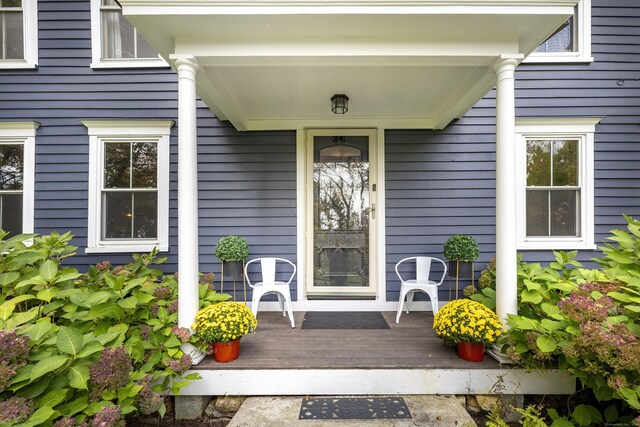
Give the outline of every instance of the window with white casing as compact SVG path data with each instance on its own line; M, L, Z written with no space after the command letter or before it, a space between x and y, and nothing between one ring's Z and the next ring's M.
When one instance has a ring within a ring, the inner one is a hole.
M525 62L592 62L591 49L591 0L580 0L579 4L575 8L574 15L570 18L541 44L538 48L525 59Z
M567 119L516 119L517 170L518 188L516 197L517 211L517 233L519 249L542 249L547 250L594 249L594 138L595 126L600 119L585 118Z
M9 236L33 232L34 222L34 189L35 135L38 124L34 122L0 122L0 229L9 232Z
M157 52L128 21L123 15L120 7L115 0L91 0L92 57L92 68L154 67L167 66L166 62L159 57Z
M168 250L169 186L169 144L172 121L83 121L89 132L89 207L87 252L120 252L149 251L156 247L161 251Z
M38 59L38 32L37 9L37 0L0 0L0 69L7 68L36 68Z

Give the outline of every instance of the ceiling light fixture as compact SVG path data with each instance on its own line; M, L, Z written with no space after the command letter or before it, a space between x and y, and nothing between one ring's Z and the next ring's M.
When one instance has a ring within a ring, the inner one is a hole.
M335 94L331 99L331 109L334 114L345 114L348 110L348 103L349 99L347 95L343 94Z

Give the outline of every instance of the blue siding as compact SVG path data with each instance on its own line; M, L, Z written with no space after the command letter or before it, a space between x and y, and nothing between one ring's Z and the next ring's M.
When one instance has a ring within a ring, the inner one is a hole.
M635 0L592 0L592 51L595 61L588 64L521 64L516 71L516 117L599 117L604 118L595 130L595 242L602 243L611 229L625 227L622 213L640 218L640 83L640 46L637 42L640 34L640 8ZM495 97L493 90L462 118L440 132L422 131L386 131L387 225L387 298L392 301L398 298L399 285L393 269L395 262L408 254L422 254L442 256L442 244L451 233L472 234L479 241L481 253L476 270L480 271L495 253ZM546 262L552 259L551 251L523 251L524 260ZM579 253L579 259L586 263L599 252L586 251ZM447 297L448 282L439 297Z
M71 230L81 251L74 261L81 269L108 257L115 264L129 261L130 254L83 255L87 231L88 136L80 120L139 119L177 120L177 75L168 68L140 69L91 69L90 13L88 0L39 0L39 68L35 70L0 70L0 121L39 121L36 142L36 182L35 221L37 233ZM516 74L517 117L603 117L595 133L595 188L596 241L601 242L612 228L625 226L620 213L640 217L640 85L637 80L640 73L640 8L635 0L592 0L592 48L595 62L588 64L522 64ZM495 98L493 90L469 112L442 131L386 131L387 299L396 300L399 286L392 267L402 257L420 253L442 256L442 244L450 234L462 233L474 235L482 248L476 268L477 274L495 253ZM220 272L213 251L219 237L229 234L243 235L251 246L251 256L280 255L296 261L296 193L295 134L291 132L239 132L216 119L204 104L198 103L200 255L201 270ZM170 250L164 269L169 274L177 269L177 125L171 134ZM526 251L525 260L549 261L549 252ZM595 253L583 252L579 259L588 261ZM446 287L439 297L447 298Z
M78 255L70 261L82 269L104 259L110 259L114 265L131 261L131 254L84 255L87 238L88 142L87 129L81 124L81 120L137 120L170 119L177 122L177 77L169 67L146 69L91 69L90 9L88 0L71 1L39 0L39 66L37 70L0 70L0 121L36 121L40 123L36 139L35 231L40 234L69 230L75 235L74 244L79 247ZM220 266L213 251L219 237L229 234L243 235L251 247L251 256L279 254L295 261L295 134L290 132L254 133L238 133L227 123L221 123L202 102L198 103L200 204L200 258L202 271L220 272ZM171 273L177 270L177 125L171 134L170 249L163 271Z

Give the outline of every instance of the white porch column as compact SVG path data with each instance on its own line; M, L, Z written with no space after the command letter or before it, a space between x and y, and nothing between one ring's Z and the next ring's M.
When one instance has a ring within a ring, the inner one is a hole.
M517 260L516 237L516 215L515 196L516 192L515 141L515 103L514 72L518 61L517 57L503 55L494 67L497 76L496 91L496 261L496 313L504 322L509 314L517 314Z
M198 241L198 192L197 169L197 135L195 78L198 66L192 57L178 57L175 62L178 73L178 92L179 98L178 127L178 271L179 275L178 286L178 323L180 327L190 328L195 320L195 316L199 308L198 284L199 280ZM205 356L190 344L184 344L182 350L191 355L195 363L200 362Z

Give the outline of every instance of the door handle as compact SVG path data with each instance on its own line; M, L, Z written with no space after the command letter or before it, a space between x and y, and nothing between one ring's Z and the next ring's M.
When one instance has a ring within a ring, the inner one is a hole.
M375 203L372 203L371 206L371 213L372 219L375 219L376 208Z

